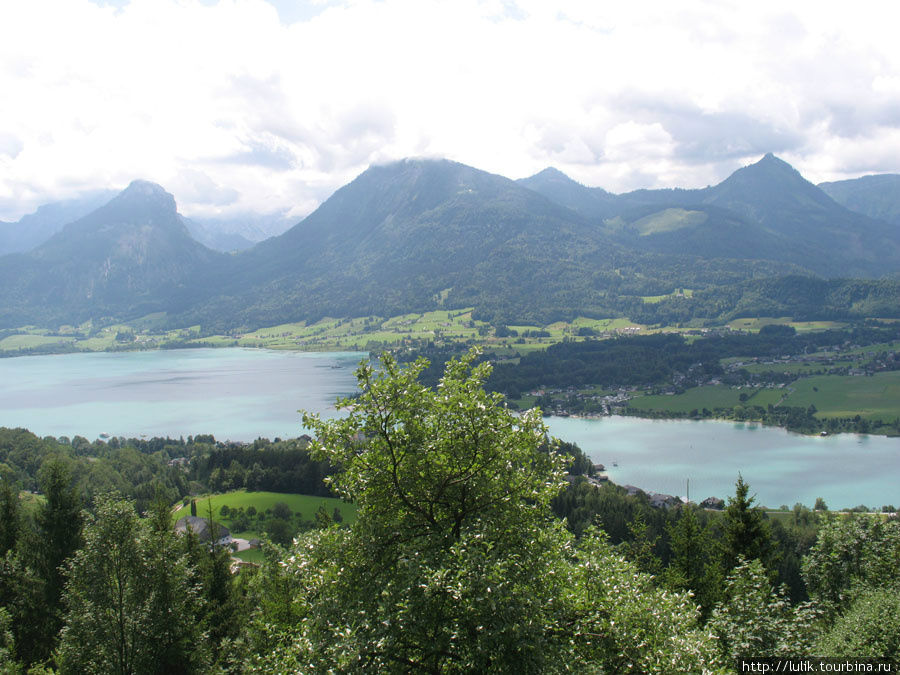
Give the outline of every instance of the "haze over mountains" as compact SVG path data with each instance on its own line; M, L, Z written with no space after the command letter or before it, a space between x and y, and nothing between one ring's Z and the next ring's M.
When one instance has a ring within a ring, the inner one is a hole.
M200 324L222 329L332 316L395 315L412 311L473 306L481 317L496 321L545 321L576 315L644 317L667 321L717 317L770 305L772 309L893 312L897 304L896 281L856 282L853 299L838 278L897 279L900 274L900 227L842 206L777 157L768 156L736 172L721 184L700 190L642 190L620 195L581 185L552 168L517 182L448 160L405 160L368 169L295 226L240 253L225 256L198 242L200 228L177 213L173 197L158 186L138 180L105 205L73 221L27 252L0 258L0 325L79 323L87 318L131 320L152 312L166 312L172 325ZM861 179L831 190L854 196L843 201L877 214L888 201L894 184ZM681 287L695 290L693 298L677 296L649 307L644 297L670 294Z

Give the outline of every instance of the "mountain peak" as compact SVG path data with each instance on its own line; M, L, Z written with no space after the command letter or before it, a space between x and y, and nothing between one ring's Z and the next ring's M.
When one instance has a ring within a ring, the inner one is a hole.
M767 153L757 162L739 169L713 189L719 191L740 185L742 190L751 187L755 189L786 189L788 185L808 189L814 187L790 164L771 153Z
M131 182L111 203L121 206L126 204L131 205L152 206L172 213L176 213L176 205L174 197L159 185L150 181L138 179Z
M547 167L533 176L534 177L541 177L549 179L559 179L572 180L569 176L560 170L554 167Z

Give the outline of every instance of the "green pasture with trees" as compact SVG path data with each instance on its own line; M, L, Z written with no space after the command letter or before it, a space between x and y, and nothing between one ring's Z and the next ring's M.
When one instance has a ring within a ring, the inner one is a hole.
M233 536L249 539L263 537L267 532L267 527L276 519L287 521L292 529L292 535L304 527L314 527L317 515L323 513L336 522L352 522L355 517L356 507L352 504L333 497L326 497L261 491L257 492L238 490L219 494L201 495L185 499L186 503L173 514L176 520L192 514L191 500L199 517L207 518L210 511L215 521L229 528Z

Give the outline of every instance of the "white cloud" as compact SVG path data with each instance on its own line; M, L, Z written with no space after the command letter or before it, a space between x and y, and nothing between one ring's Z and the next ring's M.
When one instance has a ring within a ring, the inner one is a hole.
M184 213L292 210L299 217L373 162L421 155L444 156L511 177L524 176L553 164L582 182L618 191L640 187L708 185L769 150L781 154L812 180L899 169L900 98L900 44L894 36L900 9L870 0L848 3L706 1L622 3L473 0L356 0L300 3L283 0L96 0L11 0L0 5L0 191L1 219L16 217L40 203L95 187L121 187L137 176L158 182L174 193Z

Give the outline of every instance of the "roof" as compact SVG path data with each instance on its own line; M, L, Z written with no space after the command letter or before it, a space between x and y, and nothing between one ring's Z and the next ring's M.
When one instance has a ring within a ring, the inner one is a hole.
M210 529L208 519L195 516L185 516L177 521L175 525L175 531L182 534L186 532L188 528L201 542L210 540ZM230 531L222 525L214 522L218 531L218 535L214 538L217 540L230 535Z

